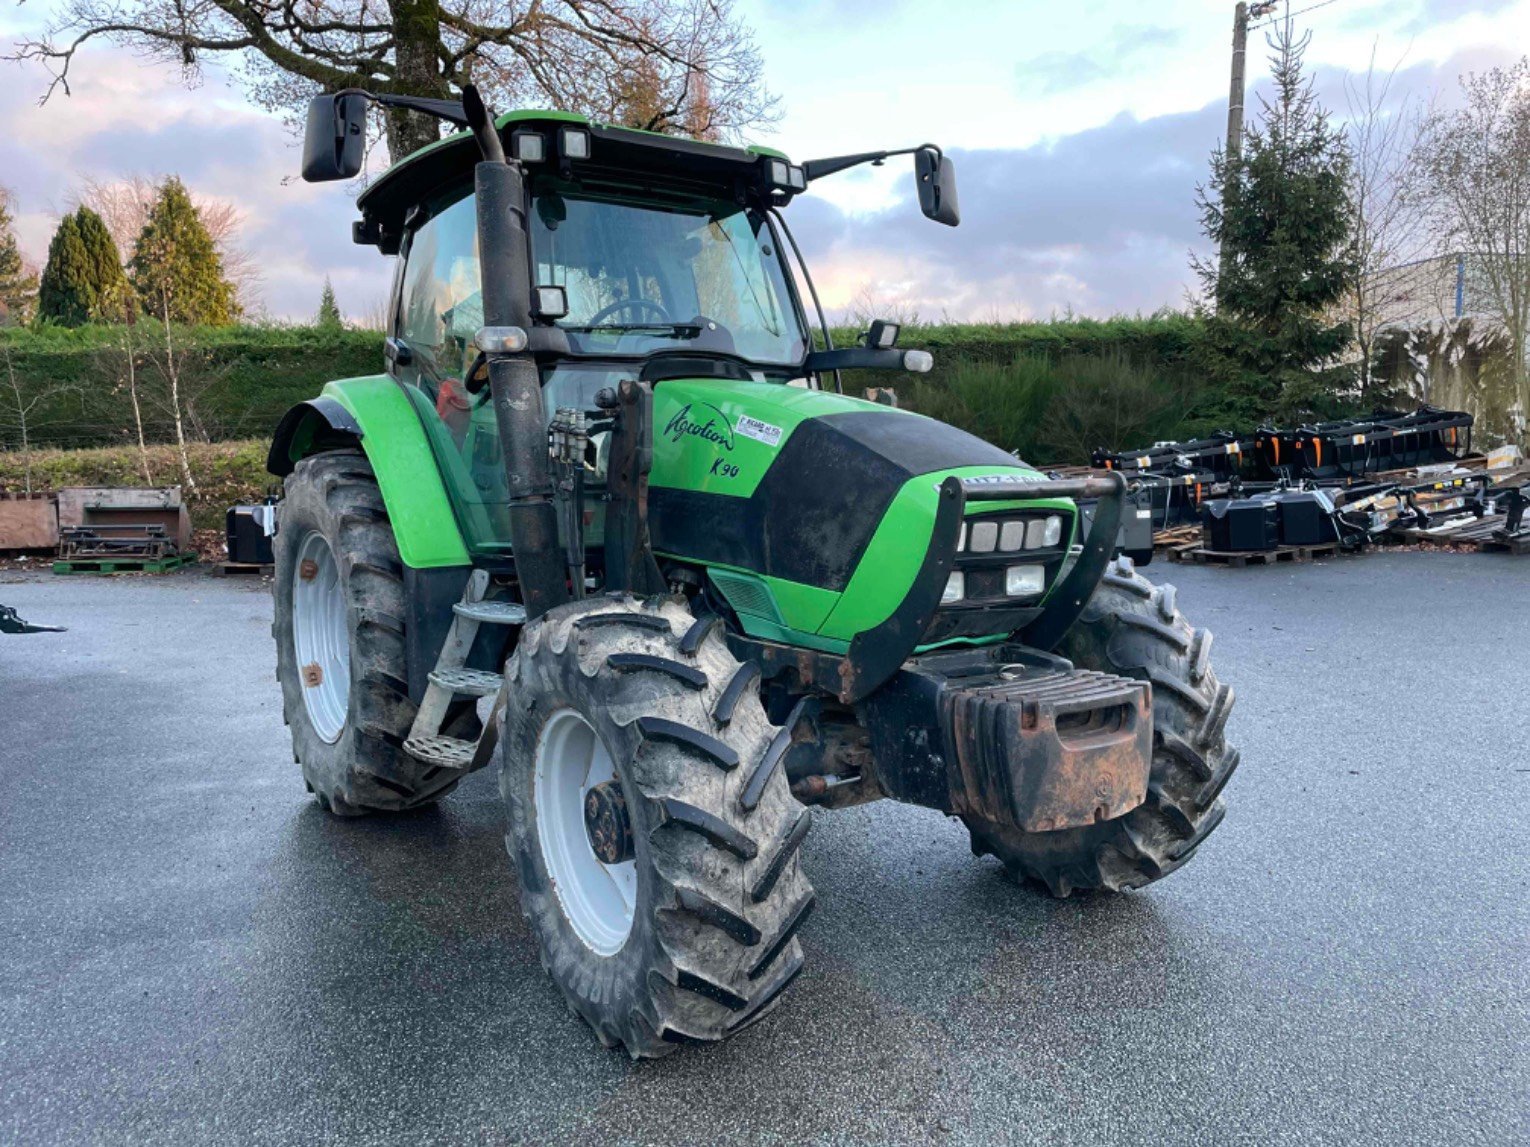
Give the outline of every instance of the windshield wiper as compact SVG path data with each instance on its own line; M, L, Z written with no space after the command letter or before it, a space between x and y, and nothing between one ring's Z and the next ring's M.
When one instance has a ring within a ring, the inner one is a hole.
M607 331L620 333L643 332L665 337L692 339L700 336L702 328L696 324L660 323L606 323L593 325L568 325L561 328L566 331L580 333L590 333Z

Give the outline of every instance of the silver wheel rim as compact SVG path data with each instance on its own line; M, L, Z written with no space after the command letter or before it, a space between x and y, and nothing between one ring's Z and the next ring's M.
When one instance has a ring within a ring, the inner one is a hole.
M297 667L309 721L315 732L327 743L337 742L347 722L350 687L350 653L345 601L337 563L327 540L319 532L311 532L300 542L292 589L292 620Z
M597 784L617 779L612 757L590 723L571 709L556 712L542 728L536 748L534 771L535 817L543 857L563 912L579 939L596 954L607 958L621 949L632 929L637 897L637 876L635 860L607 866L594 853L585 827L584 802L586 793Z

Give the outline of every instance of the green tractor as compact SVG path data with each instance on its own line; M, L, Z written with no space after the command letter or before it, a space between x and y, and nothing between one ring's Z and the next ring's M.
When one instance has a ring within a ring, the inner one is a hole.
M974 850L1053 894L1138 888L1182 866L1223 818L1220 794L1239 758L1223 736L1233 696L1209 667L1210 635L1183 620L1172 587L1153 587L1112 554L1125 492L1120 475L1054 481L984 441L916 414L843 394L840 370L929 370L928 353L897 348L897 327L875 322L855 346L835 348L782 210L813 181L856 165L912 154L922 213L945 225L959 222L952 162L934 145L793 163L780 153L649 134L550 111L493 116L470 88L460 102L347 92L315 99L309 111L303 177L341 180L359 173L369 101L421 110L467 128L400 161L361 194L354 239L397 257L383 374L334 382L279 423L268 467L286 481L275 541L277 666L296 759L317 802L336 816L415 809L440 799L472 771L496 764L522 903L549 975L603 1043L642 1057L729 1037L767 1014L804 964L798 933L815 903L800 851L814 813L886 797L929 807L966 823ZM1079 501L1095 503L1093 528L1081 531Z

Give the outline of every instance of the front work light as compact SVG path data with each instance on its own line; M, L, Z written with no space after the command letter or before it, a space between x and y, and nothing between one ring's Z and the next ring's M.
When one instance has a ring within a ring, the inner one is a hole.
M1005 591L1007 596L1033 596L1041 594L1045 588L1045 571L1043 566L1037 565L1008 566L1005 578Z
M590 133L582 128L564 126L559 131L559 145L561 157L566 160L587 160L590 156Z
M770 159L769 164L769 176L772 184L780 188L798 191L805 190L806 180L804 169L780 159Z
M540 163L546 159L546 138L540 133L522 130L512 133L511 150L513 158L522 163Z
M569 308L566 289L558 285L548 285L535 288L536 313L539 318L553 320L565 317L568 313Z
M866 345L873 349L892 349L895 345L901 329L901 324L884 320L873 320L865 334Z

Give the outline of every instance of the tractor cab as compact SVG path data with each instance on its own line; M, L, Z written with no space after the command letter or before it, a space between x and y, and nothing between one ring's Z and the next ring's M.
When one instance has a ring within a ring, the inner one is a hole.
M523 159L532 298L528 335L542 383L544 412L597 410L597 396L633 376L651 384L681 376L817 386L806 364L811 345L808 321L788 263L784 223L776 213L802 172L774 154L698 144L531 111L502 116L497 127ZM389 313L388 372L411 390L471 549L486 554L508 549L508 495L495 418L475 337L485 324L473 168L458 161L458 150L477 151L465 135L403 161L362 195L356 235L400 256ZM594 490L603 485L610 429L596 427L589 446ZM785 164L787 188L760 181ZM591 521L590 542L599 544L599 522ZM682 174L661 167L678 158Z

